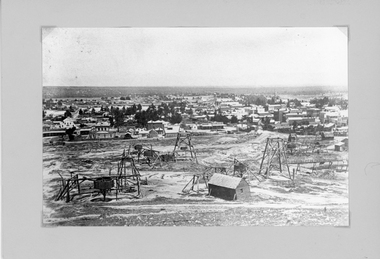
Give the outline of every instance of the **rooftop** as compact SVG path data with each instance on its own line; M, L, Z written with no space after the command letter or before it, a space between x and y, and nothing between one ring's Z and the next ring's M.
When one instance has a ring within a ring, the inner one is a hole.
M225 187L231 189L236 189L237 187L243 179L242 178L234 177L226 175L215 173L213 175L208 183L209 184Z

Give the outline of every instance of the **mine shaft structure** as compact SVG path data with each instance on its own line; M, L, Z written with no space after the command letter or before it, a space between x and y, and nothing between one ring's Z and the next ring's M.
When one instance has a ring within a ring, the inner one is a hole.
M326 154L322 155L306 156L302 157L298 156L289 158L288 160L288 164L295 165L295 173L299 173L303 168L303 171L307 171L310 176L318 176L322 170L325 170L328 177L331 179L335 178L335 174L334 171L347 172L348 168L348 161L337 157L335 157L330 154Z
M260 183L266 179L259 175L255 174L247 164L242 162L235 158L234 159L233 164L229 167L221 165L219 166L214 165L212 166L207 166L202 173L197 173L192 175L192 177L186 184L182 190L182 192L187 193L191 191L196 191L198 194L200 189L200 184L204 183L206 188L208 188L208 183L213 174L221 174L233 176L242 178L246 178L251 181L251 176L255 177Z
M326 150L321 149L330 141L328 140L323 140L322 136L319 134L312 136L296 136L291 133L288 138L287 147L287 157L288 157L287 161L288 165L295 165L294 174L296 174L302 171L307 172L311 176L319 176L323 174L332 180L335 176L334 170L343 172L347 172L348 162L336 156L332 153Z
M320 135L310 136L299 136L295 138L292 137L291 133L288 138L287 147L289 152L288 153L289 155L298 156L304 156L311 155L315 153L320 153L323 143L322 139Z
M227 169L226 167L212 166L208 166L202 172L193 174L191 179L187 183L182 190L182 192L187 193L191 191L196 191L198 194L200 190L200 184L205 184L205 187L208 188L208 183L210 179L214 173L227 174Z
M71 177L64 179L62 175L60 174L62 185L55 198L56 201L63 200L67 202L72 201L75 196L99 194L103 194L103 201L106 201L106 194L114 190L118 200L118 194L122 192L136 192L135 188L137 187L137 193L136 197L141 197L141 185L147 185L147 179L143 180L141 179L141 175L135 164L134 158L130 156L124 151L121 156L121 158L117 165L117 171L116 175L112 175L110 170L109 175L97 176L95 177L79 176L79 174L72 174L75 172L71 172ZM127 170L126 162L130 162L130 170ZM88 182L93 182L89 186Z
M292 180L294 179L294 174L291 174L287 160L286 152L287 152L286 148L287 148L285 140L281 138L267 138L267 140L265 148L261 162L259 172L258 174L268 178L271 174L273 170L278 170L281 175Z
M211 176L210 176L205 172L202 173L194 174L189 182L187 182L187 183L182 190L183 193L188 193L191 191L196 191L198 194L200 190L200 183L204 183L206 188L208 187L208 182Z
M265 178L261 177L263 176L256 173L254 173L254 172L247 164L242 162L235 158L234 157L233 167L233 171L232 176L241 177L241 178L246 177L248 180L249 182L252 178L252 176L258 180L260 182L264 181Z
M184 132L179 132L177 135L176 141L174 146L173 155L176 161L180 156L181 155L185 154L187 156L188 153L190 153L190 161L195 161L198 165L198 162L195 149L192 143L191 134L192 133Z
M161 161L160 152L156 150L154 150L152 145L136 144L130 144L127 152L128 156L134 159L134 163L142 164L146 164L151 167L153 168L157 165L158 165L162 166Z

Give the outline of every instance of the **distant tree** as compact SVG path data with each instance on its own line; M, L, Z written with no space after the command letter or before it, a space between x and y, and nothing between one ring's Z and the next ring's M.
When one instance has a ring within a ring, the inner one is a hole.
M96 109L92 108L91 113L93 115L95 115L95 110Z
M57 104L59 105L57 106L62 106L63 105L61 100L59 100Z
M169 122L173 124L180 123L182 121L182 117L181 114L177 113L174 113L172 117L171 117Z
M120 100L125 100L125 97L120 97Z
M238 120L236 116L232 116L231 119L231 123L238 123Z
M328 105L329 107L337 105L336 104L336 99L331 99L330 101L329 99Z
M152 103L148 108L148 109L155 110L156 108L156 106Z
M114 125L114 121L113 117L109 117L110 126L113 127Z
M83 115L83 110L81 109L79 109L79 115Z
M126 111L125 112L126 115L130 115L134 114L133 111L132 107L127 107Z
M297 99L290 99L289 101L294 103L295 108L296 107L298 107L302 106L300 101Z
M137 110L137 108L136 104L133 104L133 105L127 108L127 111L129 108L130 114L136 114Z
M128 96L124 98L126 99L124 100L130 100L132 99Z
M184 113L187 105L186 102L181 102L180 107L181 114L182 113Z
M298 124L295 120L292 125L293 126L293 130L295 130L297 128Z
M65 114L64 112L64 117L67 118L68 117L72 117L72 115L70 111L68 110L66 110Z
M210 120L214 121L226 123L230 122L230 121L226 116L219 114L217 114Z
M118 108L117 107L114 111L115 124L114 124L117 128L119 132L119 127L123 125L124 123L124 115L120 109Z
M141 111L143 112L137 112L135 115L135 119L138 125L143 126L141 127L146 127L148 120L146 111Z
M137 110L140 111L142 110L142 108L141 104L138 104L137 106ZM135 104L134 105L135 107Z
M163 108L164 112L164 116L166 117L170 111L169 107L166 103L162 103L161 105Z
M74 126L71 128L66 129L65 133L68 135L69 139L69 141L75 140L74 139L74 133L76 129L76 127Z
M263 128L265 130L267 130L269 127L270 123L270 119L267 115L265 118L262 118Z

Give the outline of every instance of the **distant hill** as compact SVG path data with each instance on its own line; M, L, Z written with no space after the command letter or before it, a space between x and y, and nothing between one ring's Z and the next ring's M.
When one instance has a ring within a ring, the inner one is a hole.
M58 87L54 86L45 86L43 89L43 99L56 98L90 98L113 97L117 97L133 95L155 95L159 94L163 95L176 94L182 94L186 95L199 94L227 93L231 94L233 93L238 95L243 94L274 94L311 95L315 94L316 95L327 92L342 91L342 89L335 89L327 87L279 87L93 87L71 86L62 86Z

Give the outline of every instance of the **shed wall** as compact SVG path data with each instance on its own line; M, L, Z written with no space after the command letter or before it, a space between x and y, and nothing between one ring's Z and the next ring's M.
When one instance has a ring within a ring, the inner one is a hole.
M250 192L250 188L248 184L244 179L243 182L242 180L238 186L237 185L236 192L237 198L238 200L242 200L247 199L251 197Z
M209 195L227 200L234 200L234 198L236 191L233 189L231 189L223 187L210 184L209 185Z

